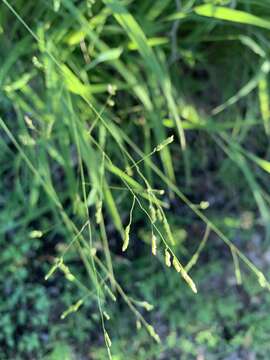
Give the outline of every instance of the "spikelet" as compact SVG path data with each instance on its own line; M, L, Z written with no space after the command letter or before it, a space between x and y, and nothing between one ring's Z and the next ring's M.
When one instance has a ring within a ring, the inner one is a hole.
M210 205L208 201L201 201L199 205L202 210L203 210L207 209Z
M155 332L155 330L152 325L147 324L146 327L151 337L153 337L156 342L159 343L160 343L160 339L159 335Z
M129 223L125 229L124 236L124 240L123 244L122 249L123 252L127 250L129 243L129 237L130 229L130 225Z
M63 259L62 257L60 258L56 258L55 264L53 265L49 271L45 276L45 280L48 280L54 273L63 263Z
M163 219L163 221L164 229L168 238L173 246L174 244L175 246L175 241L172 234L169 224L165 216Z
M108 84L107 89L108 93L112 96L114 96L116 93L117 89L116 85Z
M109 287L105 284L104 287L105 290L108 294L112 300L112 301L116 302L117 300L115 296Z
M162 142L158 145L156 147L154 150L158 152L159 151L161 151L164 147L168 145L174 141L174 137L173 135L169 137Z
M152 240L151 238L152 242L151 240L152 249L152 253L155 257L157 253L157 240L156 236L152 233Z
M176 271L180 273L181 271L180 263L179 262L176 257L173 257L173 265Z
M140 330L142 326L140 321L138 320L136 320L136 326L137 330Z
M148 311L149 311L153 310L154 306L146 301L143 301L133 300L137 306L139 306L144 308Z
M35 55L32 59L32 62L35 67L39 69L42 69L43 67L43 65L42 64L36 56Z
M132 222L133 210L135 205L135 201L136 199L134 195L129 217L129 222L125 229L124 234L124 241L122 247L122 251L124 252L128 248L129 242L130 227Z
M37 238L41 238L43 236L43 232L39 230L32 230L29 234L30 238L34 238L33 239Z
M101 223L102 215L102 201L98 201L96 208L96 213L95 215L96 219L96 223L99 224Z
M108 106L113 107L115 104L114 100L110 99L108 99L107 102Z
M156 212L156 211L153 205L151 203L149 207L149 208L151 220L153 224L155 223L157 219Z
M103 314L106 320L110 320L110 317L106 311L103 311Z
M141 304L142 308L143 307L148 311L149 311L153 310L154 306L146 301L142 301Z
M82 299L78 300L74 305L72 305L65 311L61 314L61 319L65 319L67 315L69 315L71 313L78 311L79 307L83 304L83 300Z
M231 251L234 264L235 272L236 281L237 285L241 285L242 283L242 279L241 272L240 270L238 257L233 247L231 247Z
M263 273L261 272L259 272L258 279L258 281L261 287L264 288L266 287L267 283L266 279Z
M187 283L191 289L194 293L197 293L197 289L195 284L191 278L180 263L176 257L174 255L173 260L173 265L175 269L178 273L180 273L183 278Z
M112 344L111 341L111 340L106 330L104 332L104 337L106 345L110 348Z
M75 276L71 273L67 265L66 265L62 262L59 266L60 269L64 274L67 280L71 281L72 283L75 279Z
M27 115L25 115L24 118L25 122L29 129L33 130L37 130L36 129L31 118Z
M166 266L171 267L171 256L168 250L166 248L165 251L165 262Z

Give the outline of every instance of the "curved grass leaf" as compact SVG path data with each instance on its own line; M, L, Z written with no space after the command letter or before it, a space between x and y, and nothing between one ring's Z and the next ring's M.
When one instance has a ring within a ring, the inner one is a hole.
M270 21L266 20L254 15L241 10L237 10L225 7L210 5L212 4L206 4L204 5L198 6L194 8L194 12L198 15L228 21L255 26L263 28L270 30Z

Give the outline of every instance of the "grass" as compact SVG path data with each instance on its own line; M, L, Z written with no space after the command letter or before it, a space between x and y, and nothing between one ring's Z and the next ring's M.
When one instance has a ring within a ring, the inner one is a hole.
M201 341L207 354L218 360L221 339L187 326L193 318L183 321L185 333L202 339L188 343L179 332L167 305L171 301L166 289L166 280L174 290L182 289L184 298L196 304L194 292L202 299L209 296L200 288L207 274L207 257L214 248L213 262L218 261L235 273L234 287L241 286L255 278L254 287L262 300L269 288L266 260L259 260L250 252L245 238L262 237L260 259L267 249L269 240L269 194L267 188L269 169L269 98L268 94L270 9L265 1L157 1L154 8L150 2L118 1L78 1L64 0L29 2L2 0L0 17L1 57L0 69L1 133L1 182L3 210L0 227L7 256L3 258L6 273L22 285L22 294L26 294L25 283L31 280L33 288L40 282L45 289L59 287L71 295L65 309L60 299L50 302L61 309L59 318L66 321L89 308L97 314L92 332L97 349L93 358L122 358L121 342L128 341L111 324L126 325L127 333L137 324L139 345L146 341L140 337L141 325L148 334L149 353L136 348L136 340L130 347L130 358L157 358L165 351L166 356L197 356ZM5 325L6 334L0 341L5 350L5 357L40 358L47 356L57 359L58 353L72 353L77 346L69 346L71 327L63 337L47 314L51 341L40 340L42 331L33 326L34 337L19 335L19 346L13 341L17 333L24 333L27 321L18 326ZM161 282L161 301L155 305L168 309L160 312L169 332L175 327L173 346L169 346L160 332L163 326L147 315L152 306L146 300L154 297L149 290ZM128 320L122 324L107 312L119 311L123 302L129 309ZM9 254L6 237L19 242L23 249ZM143 292L132 289L128 283L142 277L146 284ZM34 254L40 274L38 279L32 279L30 259ZM144 274L148 267L157 273L157 283L151 285L152 273ZM210 309L208 324L219 326ZM18 280L14 274L16 266L23 273ZM251 329L255 320L251 320L243 328ZM226 248L231 256L218 256ZM178 336L183 344L178 350L176 345ZM202 303L193 306L200 314ZM243 346L244 336L239 336L238 342ZM200 327L200 321L194 315L194 322ZM7 323L16 311L14 306ZM252 287L245 292L251 297ZM220 249L214 249L220 239ZM262 344L257 338L254 345Z

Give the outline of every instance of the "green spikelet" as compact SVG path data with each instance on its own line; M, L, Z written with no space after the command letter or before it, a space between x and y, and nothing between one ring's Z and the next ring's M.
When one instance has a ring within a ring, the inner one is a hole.
M172 245L175 245L175 241L173 237L173 235L170 228L169 224L165 216L163 219L163 221L164 229L169 240Z
M71 313L78 311L78 310L81 306L83 304L83 300L81 299L79 300L73 305L72 305L65 311L61 314L61 319L64 319Z
M157 219L156 211L153 205L151 204L149 207L150 215L152 223L155 223Z
M106 345L110 348L112 344L111 340L106 330L105 329L104 336Z
M168 250L166 248L165 251L165 262L166 266L171 267L171 256Z
M154 328L152 328L154 327L148 324L146 327L151 337L155 339L154 340L158 343L160 343L160 338L158 334L156 333Z
M53 265L49 271L45 276L45 280L48 280L54 273L63 263L63 258L61 257L62 258L57 258L54 265Z
M191 278L185 270L184 268L180 263L176 257L173 257L173 265L175 269L178 273L180 273L183 278L187 283L191 289L194 293L197 293L197 289L195 284Z
M174 137L173 135L169 137L162 142L158 145L156 146L155 151L157 151L157 152L162 150L164 147L168 145L174 141Z
M153 233L152 235L152 239L151 243L152 247L152 253L155 257L157 253L157 239L155 235Z
M122 249L123 252L127 250L129 243L130 226L130 225L129 223L125 229L124 236L124 240L123 244Z
M133 199L132 206L130 211L129 222L125 229L124 234L124 241L122 246L122 250L123 252L126 251L129 245L130 231L130 229L132 221L133 211L136 199L134 195Z

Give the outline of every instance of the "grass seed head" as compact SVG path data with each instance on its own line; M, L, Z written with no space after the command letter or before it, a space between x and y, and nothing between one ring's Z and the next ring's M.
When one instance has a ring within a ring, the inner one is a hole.
M39 230L34 230L29 233L30 238L34 238L33 239L37 238L41 238L43 236L43 232Z
M79 300L75 303L76 304L70 306L68 309L61 314L61 319L64 319L71 313L78 311L78 310L83 303L83 300L81 299Z
M108 84L107 90L109 94L109 95L114 96L116 95L117 87L116 85Z
M59 266L60 270L64 273L66 279L72 282L75 280L75 276L71 273L67 265L66 265L62 262Z
M105 329L104 336L106 345L110 348L112 344L111 340L106 330Z
M144 301L140 304L148 311L149 311L153 310L154 306L146 301Z
M114 303L115 302L117 301L117 300L115 296L111 290L107 285L106 283L104 286L105 291L108 293L108 294Z
M173 257L173 265L176 271L179 272L181 271L181 267L179 263L179 262L176 257Z
M152 253L155 257L157 253L157 239L155 235L153 233L152 236L152 243L151 241L152 247Z
M183 267L175 256L173 258L173 265L176 271L181 274L181 275L186 282L194 293L197 293L197 289L195 284L191 278Z
M166 139L155 148L157 152L162 150L164 147L168 145L174 141L174 137L173 135L171 136Z
M122 249L123 252L127 250L129 243L129 237L130 229L130 225L126 225L128 226L125 228L124 236L124 240L123 244Z
M63 258L61 257L62 258L57 258L55 259L55 263L51 268L47 274L45 276L45 280L48 280L54 273L63 263Z
M36 129L31 118L27 115L25 115L24 118L25 122L29 129L33 130L37 130Z
M95 215L96 219L96 223L99 224L101 223L102 215L102 201L98 201L96 208L96 213Z
M110 320L110 317L106 311L103 311L103 314L106 320Z
M138 320L136 320L136 326L137 330L140 330L142 326L140 321Z
M154 328L152 328L154 327L148 324L146 327L151 337L155 339L154 340L158 343L160 343L160 338L158 334L156 333Z
M171 256L168 250L166 248L165 251L165 262L166 266L171 267Z

